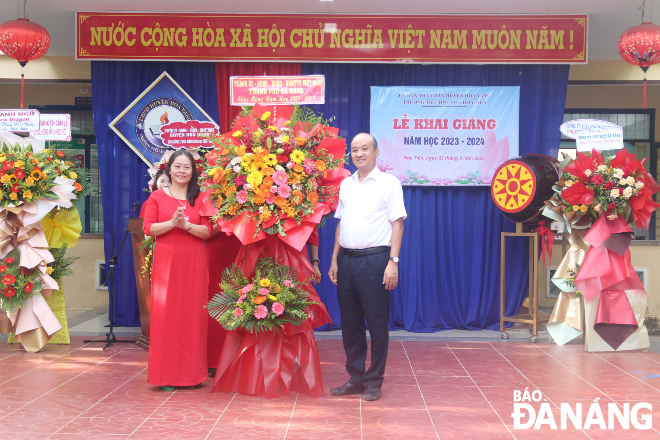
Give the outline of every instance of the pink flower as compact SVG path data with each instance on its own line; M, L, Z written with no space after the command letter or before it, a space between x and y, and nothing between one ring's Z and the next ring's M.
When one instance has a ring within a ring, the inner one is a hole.
M234 180L234 182L237 187L243 185L246 181L246 177L243 175L238 175Z
M243 185L243 189L247 191L248 190L249 190L251 186L249 185L251 184L247 183Z
M272 306L272 311L278 316L280 316L284 311L285 310L283 305L279 302L275 302Z
M246 203L248 199L248 195L246 191L245 190L241 190L236 194L237 200L240 204L244 204Z
M240 171L241 170L241 166L239 165L234 165L232 168L234 172L238 174Z
M284 184L280 186L278 190L278 194L284 198L289 198L291 194L291 187L288 185Z
M276 172L272 175L273 182L278 185L282 185L286 184L288 180L288 176L286 172L282 170L278 171L274 171Z
M244 294L242 295L238 298L237 303L243 303L244 299L245 300L247 296L248 295Z
M262 288L259 289L259 295L263 295L264 296L269 294L271 292L267 289L262 287Z
M318 184L316 179L311 179L311 182L314 190L316 191L318 188Z
M310 159L306 158L303 162L303 168L306 173L309 174L316 169L316 166L314 161Z
M234 311L234 318L238 318L238 317L243 315L243 311L239 308L236 308Z
M288 287L292 287L293 285L293 283L289 280L285 280L284 283L285 286Z
M255 318L260 319L264 319L268 315L268 311L267 307L262 304L257 307L254 313Z
M249 284L247 285L240 291L244 294L246 294L252 290L254 286L253 284Z
M266 198L266 203L269 204L273 204L275 199L276 198L272 195Z
M289 161L286 165L287 168L291 169L294 165L294 163L290 161L290 163Z

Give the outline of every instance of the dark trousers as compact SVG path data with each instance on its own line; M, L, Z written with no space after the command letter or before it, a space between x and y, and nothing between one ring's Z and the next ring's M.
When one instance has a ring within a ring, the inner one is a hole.
M388 325L390 306L390 291L386 290L383 282L384 272L389 261L389 252L356 257L352 257L340 252L338 259L337 291L341 314L343 343L347 357L346 368L351 378L349 382L367 387L382 387L388 349L389 335ZM369 369L365 371L365 365L367 354L367 346L365 317L367 322L371 338L371 364Z

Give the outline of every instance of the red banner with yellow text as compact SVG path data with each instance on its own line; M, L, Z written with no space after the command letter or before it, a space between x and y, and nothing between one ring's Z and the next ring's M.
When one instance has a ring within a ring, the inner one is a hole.
M587 15L356 15L334 14L242 14L78 12L76 20L76 59L126 60L268 61L377 62L454 63L587 63Z

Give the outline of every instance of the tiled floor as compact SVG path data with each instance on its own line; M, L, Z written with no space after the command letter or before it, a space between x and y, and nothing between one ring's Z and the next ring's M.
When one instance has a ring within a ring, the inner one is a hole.
M537 429L515 429L512 416L515 390L541 391L543 401L531 403L538 413L546 403L560 428L560 406L566 402L574 412L578 403L582 403L582 422L598 417L598 413L587 414L592 403L597 399L606 425L608 421L608 403L613 402L621 410L641 402L653 404L653 411L643 409L636 415L641 419L649 413L660 428L660 353L585 353L580 345L563 346L515 342L391 341L382 400L364 403L358 396L332 397L328 388L345 383L343 348L340 340L318 340L327 396L319 398L293 394L275 399L223 393L209 393L211 381L205 382L202 389L164 392L146 383L148 352L128 344L101 351L101 344L82 344L83 337L75 336L70 346L49 345L39 354L27 354L17 345L0 344L0 439L157 439L323 439L574 439L660 438L659 427L641 431L632 425L625 431L615 419L613 429L601 429L597 423L587 429L575 429L569 421L568 428L553 430L547 424Z

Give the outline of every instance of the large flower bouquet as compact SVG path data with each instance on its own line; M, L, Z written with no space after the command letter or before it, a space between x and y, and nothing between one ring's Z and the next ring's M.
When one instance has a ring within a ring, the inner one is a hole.
M555 196L551 201L556 211L561 211L568 226L587 227L598 219L600 215L604 215L611 221L620 216L630 224L634 224L639 228L648 228L651 214L659 205L652 200L652 195L660 190L656 182L636 157L624 149L620 149L614 157L605 157L594 149L591 154L577 153L576 159L567 158L562 164L561 177L555 188L556 192Z
M20 266L19 261L20 256L18 249L15 249L8 253L4 258L0 259L0 309L8 313L14 312L28 299L35 295L39 295L43 287L43 283L40 276L42 274L35 268L30 269Z
M35 154L31 147L23 148L18 145L10 146L4 144L0 154L0 202L5 208L11 205L15 207L25 203L29 203L41 199L55 200L61 197L54 188L66 183L70 184L73 188L72 193L76 196L89 194L90 190L88 170L75 166L61 150L44 150Z
M286 235L286 230L319 213L327 214L333 209L323 209L330 205L335 205L338 192L337 171L343 171L345 140L338 137L338 129L328 126L329 122L306 108L286 106L279 106L271 112L264 107L257 106L245 110L237 119L231 132L213 138L216 150L206 157L209 162L202 179L211 201L218 210L215 219L220 219L232 229L240 219L249 219L255 223L250 228L255 239L260 233Z
M265 331L281 331L285 324L300 325L308 316L306 309L315 302L311 301L308 294L303 287L304 281L298 281L295 269L276 263L272 258L262 257L257 262L254 275L250 280L246 277L236 264L225 270L221 286L221 293L217 294L207 305L211 317L217 320L227 330L245 329L250 332L257 333Z

